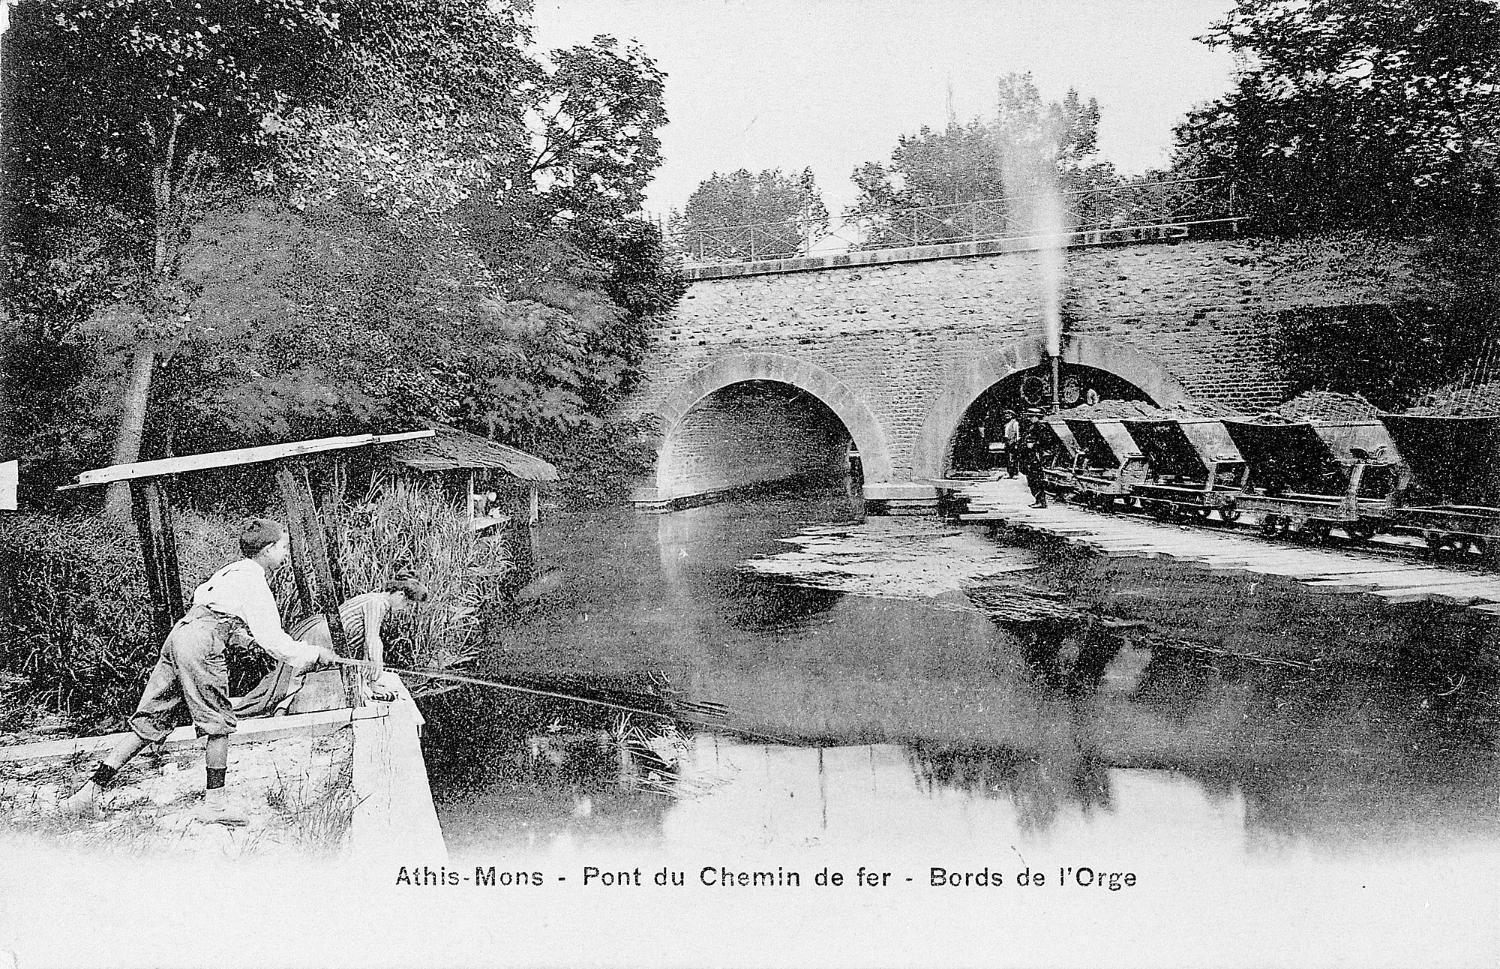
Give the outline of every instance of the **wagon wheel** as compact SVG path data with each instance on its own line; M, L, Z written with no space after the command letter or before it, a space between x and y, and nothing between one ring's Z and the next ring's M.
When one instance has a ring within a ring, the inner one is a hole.
M1200 521L1206 522L1210 517L1212 513L1212 509L1207 507L1196 506L1188 509L1190 516Z
M1442 537L1437 552L1456 557L1463 555L1466 545L1464 536L1453 534L1447 534Z
M1303 531L1316 543L1321 544L1327 542L1331 534L1332 526L1330 523L1317 521L1307 522L1303 527Z
M1489 555L1490 549L1488 544L1485 539L1477 537L1471 537L1468 542L1468 547L1471 553L1477 558L1483 559Z
M1221 507L1219 510L1219 515L1222 521L1227 524L1232 526L1238 523L1241 517L1242 513L1236 506L1231 503Z
M1290 520L1282 516L1274 515L1268 515L1263 517L1260 523L1260 531L1268 537L1283 537L1290 528Z
M1423 531L1422 536L1430 552L1436 554L1442 549L1443 543L1443 537L1442 533L1435 530L1428 529Z
M1343 524L1343 531L1353 541L1362 543L1370 541L1376 533L1376 528L1371 524L1361 520Z

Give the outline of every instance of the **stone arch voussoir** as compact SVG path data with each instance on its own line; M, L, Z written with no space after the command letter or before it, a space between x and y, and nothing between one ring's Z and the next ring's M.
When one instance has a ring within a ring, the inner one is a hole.
M1024 339L973 359L952 374L928 414L912 454L913 478L933 480L942 476L948 444L965 412L988 388L1013 373L1041 365L1048 358L1042 337ZM1191 398L1184 386L1171 371L1149 353L1123 342L1084 334L1065 335L1061 351L1061 361L1106 371L1137 386L1159 406L1187 403Z
M699 369L670 392L654 410L662 422L664 442L691 409L710 395L733 384L754 380L772 381L794 386L812 395L829 407L845 426L859 451L865 480L871 482L890 482L893 472L887 436L871 408L851 389L831 373L817 366L783 354L761 353L740 353L720 357Z

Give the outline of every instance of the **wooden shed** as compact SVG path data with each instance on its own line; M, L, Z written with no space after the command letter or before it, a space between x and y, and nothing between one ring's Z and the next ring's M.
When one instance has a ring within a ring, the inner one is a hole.
M557 468L540 458L492 440L451 427L436 426L432 436L392 443L379 449L383 459L391 465L417 472L454 478L453 496L464 501L472 527L478 532L510 530L517 536L517 553L530 559L519 563L518 576L529 576L535 569L539 548L538 532L541 489L559 480ZM486 497L491 485L515 492L518 500L501 503L490 502Z

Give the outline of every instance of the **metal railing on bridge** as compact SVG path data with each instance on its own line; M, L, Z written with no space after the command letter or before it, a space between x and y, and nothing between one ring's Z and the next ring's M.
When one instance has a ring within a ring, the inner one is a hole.
M1035 195L892 210L878 215L848 216L831 224L804 220L748 225L673 230L668 234L689 267L792 258L882 249L1026 239L1050 234L1058 228L1057 220L1043 221L1041 199ZM1068 233L1119 233L1123 239L1129 231L1232 222L1245 217L1237 208L1234 185L1228 178L1220 177L1138 182L1061 194L1061 230Z

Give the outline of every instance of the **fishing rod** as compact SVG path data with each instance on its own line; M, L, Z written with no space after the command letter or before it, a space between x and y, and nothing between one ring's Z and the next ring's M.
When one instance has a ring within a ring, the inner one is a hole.
M413 670L384 666L382 670L400 675L409 675L444 681L492 688L603 707L623 712L664 719L782 745L793 745L792 741L785 738L720 723L659 711L655 711L613 702L453 673ZM374 668L375 664L368 661L335 656L335 662L341 665L364 669Z

